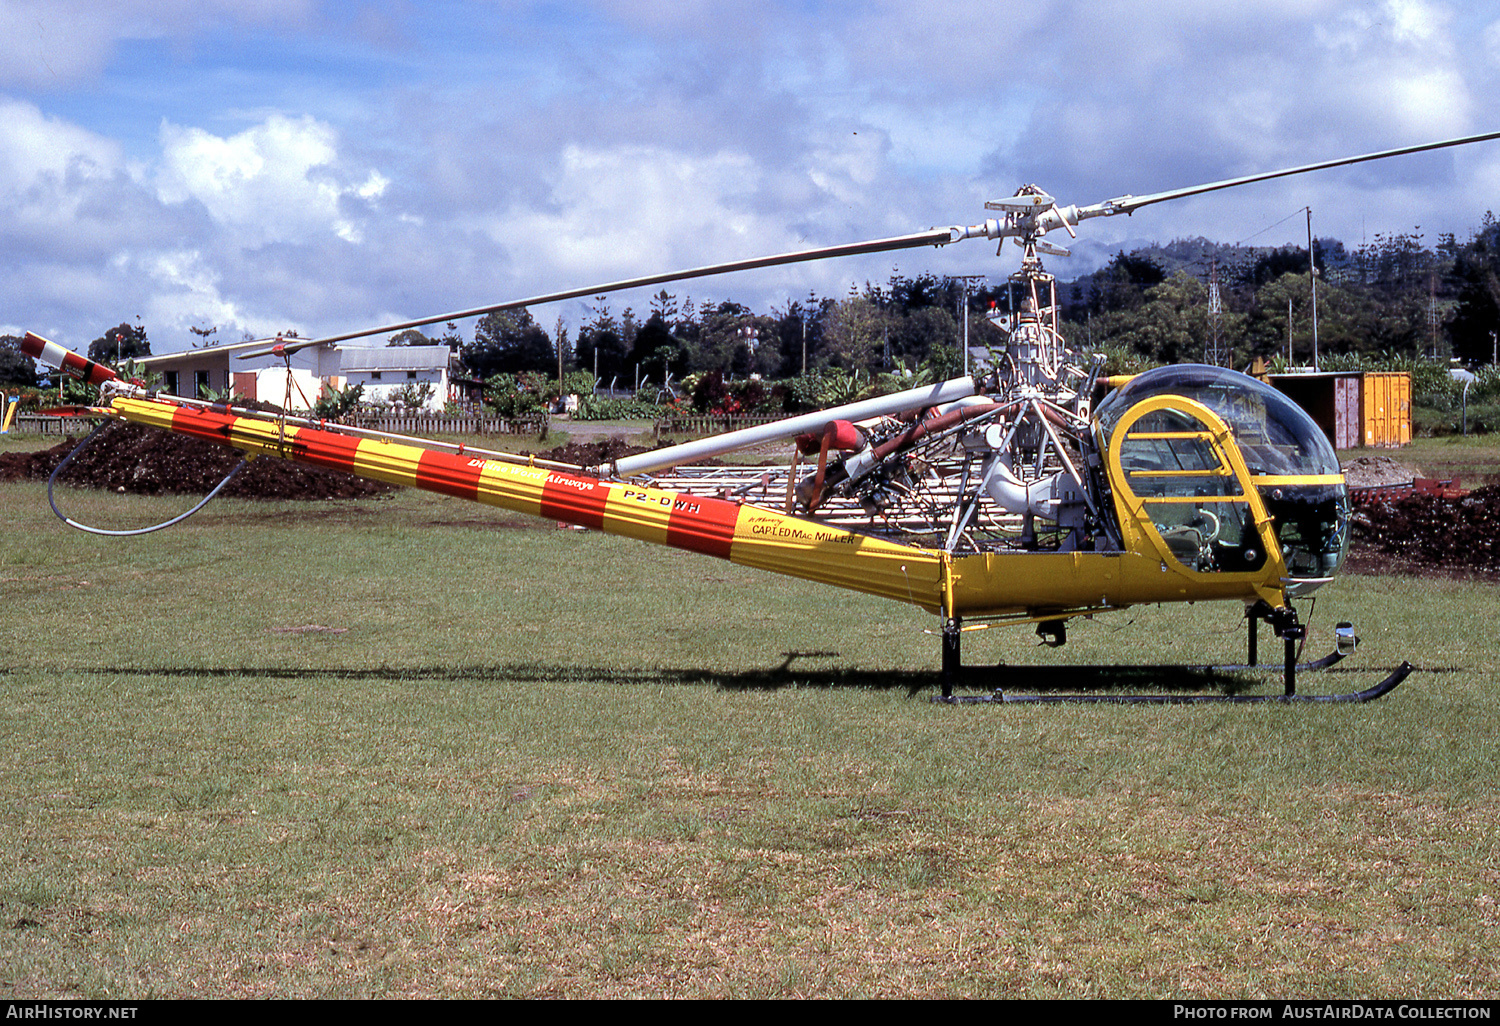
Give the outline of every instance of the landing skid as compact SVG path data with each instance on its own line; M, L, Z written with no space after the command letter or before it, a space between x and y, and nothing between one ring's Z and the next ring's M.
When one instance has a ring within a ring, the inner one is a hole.
M1297 693L1295 683L1298 672L1316 672L1335 665L1356 649L1357 641L1351 624L1341 623L1336 626L1337 649L1322 658L1298 664L1295 657L1307 631L1290 607L1274 610L1259 605L1246 610L1249 621L1249 663L1232 665L1052 666L984 668L962 666L960 655L961 622L954 618L944 623L943 637L942 694L932 701L953 704L1174 704L1359 703L1372 701L1394 690L1413 670L1407 661L1378 684L1358 692L1311 695ZM1214 694L1188 693L1216 683L1238 683L1226 676L1264 669L1258 662L1256 626L1264 618L1284 641L1283 690L1281 694ZM982 675L991 678L1002 673L1010 685L1052 688L1148 687L1177 689L1180 693L1138 694L1009 694L997 687L990 694L954 696L953 686ZM1040 624L1038 634L1050 644L1060 644L1065 635L1061 620Z
M1163 704L1363 703L1378 699L1396 688L1414 669L1409 662L1403 662L1393 673L1374 686L1357 692L1333 694L1308 694L1293 692L1278 694L1160 694L1125 695L1097 694L1011 694L998 689L989 694L934 696L933 701L951 704ZM1166 667L1173 670L1194 669L1182 667Z

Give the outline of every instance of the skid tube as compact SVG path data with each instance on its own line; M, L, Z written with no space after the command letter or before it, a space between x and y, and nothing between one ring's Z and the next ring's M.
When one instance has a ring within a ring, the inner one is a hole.
M1307 630L1290 607L1280 610L1252 607L1246 611L1250 626L1250 663L1235 665L1088 667L1066 666L1010 668L1014 671L1044 673L1053 680L1062 675L1093 678L1079 686L1101 686L1106 676L1145 678L1193 675L1205 683L1217 674L1259 669L1256 648L1256 621L1266 619L1284 641L1284 691L1280 694L1009 694L997 687L991 694L954 696L953 688L960 678L984 671L961 666L961 620L952 617L944 621L941 678L942 693L931 701L947 704L1223 704L1366 703L1390 693L1411 674L1413 666L1405 661L1380 683L1358 692L1313 695L1297 693L1295 685L1297 672L1315 672L1336 664L1357 648L1352 625L1346 622L1336 625L1337 649L1322 658L1298 665L1296 655ZM1062 621L1050 621L1039 624L1037 633L1048 644L1060 644L1066 635Z

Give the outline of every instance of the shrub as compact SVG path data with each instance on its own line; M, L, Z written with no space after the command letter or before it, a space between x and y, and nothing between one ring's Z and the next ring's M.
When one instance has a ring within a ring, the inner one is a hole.
M419 382L407 382L395 393L394 402L409 410L417 410L424 409L435 392L435 386L429 380Z
M485 402L502 418L512 420L528 420L541 418L544 413L544 396L533 381L529 382L510 374L497 374L486 381L485 392Z
M343 420L358 407L363 396L363 384L355 384L340 390L326 390L314 403L311 413L314 418L337 421Z
M579 408L573 416L574 420L583 421L655 419L662 413L663 407L653 403L637 399L617 399L600 397L587 394L581 396Z

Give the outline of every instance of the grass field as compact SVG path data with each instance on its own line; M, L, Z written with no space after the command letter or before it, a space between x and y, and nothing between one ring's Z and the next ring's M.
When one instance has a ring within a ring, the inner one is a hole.
M1410 447L1387 451L1393 457L1420 467L1427 476L1440 479L1458 477L1465 487L1474 488L1489 484L1500 484L1500 434L1416 439ZM1364 454L1370 450L1357 450Z
M1354 690L1408 657L1421 669L1393 695L1368 707L945 708L914 694L938 664L932 621L903 607L421 494L327 506L222 501L179 528L133 540L104 540L68 530L47 512L43 486L0 484L0 712L0 989L12 997L455 996L1495 997L1500 991L1500 708L1496 589L1480 583L1352 576L1326 589L1312 615L1315 648L1326 649L1332 622L1354 619L1365 642L1349 671L1302 679L1304 690ZM1244 632L1237 608L1199 604L1076 622L1062 653L1040 648L1028 631L986 631L968 640L969 661L1194 662L1240 658ZM191 503L68 491L67 510L85 522L142 525Z

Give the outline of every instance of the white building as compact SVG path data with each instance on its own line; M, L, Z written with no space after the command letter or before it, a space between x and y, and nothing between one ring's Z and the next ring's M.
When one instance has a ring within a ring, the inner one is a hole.
M400 347L338 347L323 344L296 352L288 360L269 356L240 361L237 354L251 348L264 348L268 343L261 341L203 348L144 358L138 362L147 370L161 374L163 393L201 399L204 388L222 396L227 391L244 398L272 403L290 411L309 410L327 388L339 390L354 384L363 385L363 402L394 404L407 385L431 384L431 391L422 409L440 413L449 399L451 352L444 346Z
M347 347L338 348L339 368L344 387L363 385L362 401L376 403L395 403L406 388L412 386L432 385L422 409L432 412L441 412L448 401L451 354L447 346L433 346L402 346L375 348Z
M338 371L337 350L324 345L296 352L288 360L271 356L242 360L237 357L240 352L269 345L264 341L206 347L146 357L136 362L145 369L162 376L162 393L190 398L202 398L206 389L220 396L230 393L252 400L268 402L290 410L307 410L323 394L323 382L332 380Z

